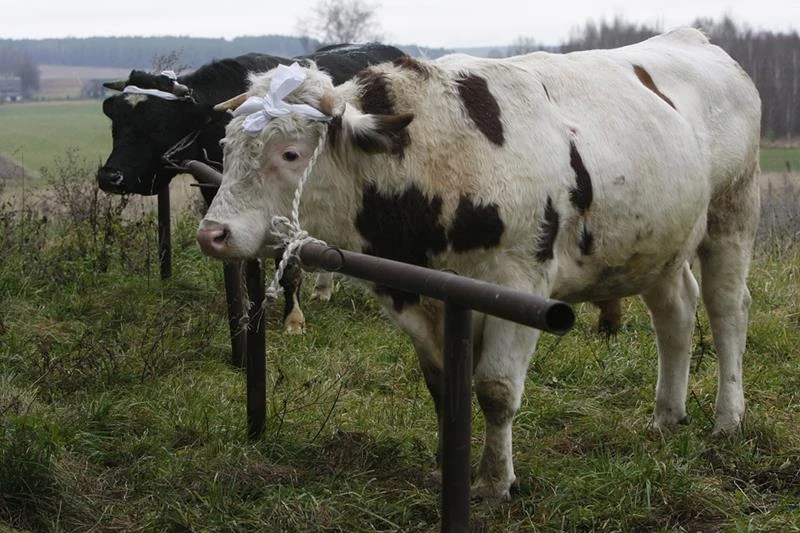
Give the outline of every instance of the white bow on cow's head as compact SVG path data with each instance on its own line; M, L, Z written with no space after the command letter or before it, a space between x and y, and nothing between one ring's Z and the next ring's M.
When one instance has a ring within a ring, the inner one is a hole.
M270 120L291 113L298 113L317 121L330 121L332 117L307 104L291 104L284 101L287 96L300 86L305 79L306 74L296 62L289 66L279 65L270 83L270 88L265 96L250 96L233 111L233 116L246 116L241 128L251 135L256 135L264 129Z
M122 89L122 93L135 94L141 94L155 97L167 100L175 100L183 97L189 94L189 90L187 86L182 84L177 81L177 76L173 70L164 70L159 74L172 80L172 92L163 91L158 89L146 89L133 85L125 85ZM116 88L109 85L105 85L110 88Z

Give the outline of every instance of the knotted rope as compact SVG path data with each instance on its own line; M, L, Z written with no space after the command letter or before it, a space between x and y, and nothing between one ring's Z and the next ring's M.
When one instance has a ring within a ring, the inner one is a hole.
M308 243L313 242L325 245L324 241L312 237L300 227L299 216L300 202L305 185L317 160L323 152L327 137L327 128L323 128L319 141L307 165L295 191L292 204L291 219L284 216L274 216L271 221L270 230L272 235L281 239L284 249L281 259L276 269L274 277L265 292L265 301L271 303L277 299L279 288L279 283L292 256L297 256L298 250Z

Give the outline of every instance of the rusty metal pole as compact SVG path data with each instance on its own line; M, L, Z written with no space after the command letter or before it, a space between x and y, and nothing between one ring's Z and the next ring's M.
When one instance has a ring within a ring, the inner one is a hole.
M445 301L444 346L444 378L442 444L442 531L446 533L470 532L471 414L472 348L472 318L470 309Z
M445 301L508 320L559 335L565 334L574 324L574 312L566 303L514 290L510 288L473 279L447 272L434 270L378 257L348 251L315 243L309 243L302 246L298 253L303 265L321 268L328 271L341 273L401 290Z
M171 277L172 271L172 260L170 208L170 199L169 186L164 186L158 194L158 237L159 257L160 273L161 279L166 279Z
M246 379L247 399L247 416L248 436L252 439L257 439L264 432L266 417L266 342L265 338L266 320L265 281L263 268L259 260L246 260L245 265L247 288L250 305L248 312L247 341Z
M238 368L244 368L247 342L247 331L245 325L247 314L245 307L244 288L243 262L232 262L223 264L224 281L226 296L229 329L231 342L231 365Z
M239 368L245 368L247 355L248 335L248 330L245 326L248 311L245 307L245 267L244 262L224 263L224 279L232 353L231 360L232 365ZM195 179L203 189L203 196L209 206L211 199L221 184L221 174L215 169L201 162L193 160L184 160L182 165ZM253 341L257 346L262 345L266 342L255 335ZM214 194L206 194L212 190ZM254 304L260 306L260 301Z

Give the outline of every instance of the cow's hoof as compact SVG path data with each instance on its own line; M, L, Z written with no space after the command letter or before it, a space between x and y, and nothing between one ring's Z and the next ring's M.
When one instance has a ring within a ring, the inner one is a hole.
M284 325L285 333L291 335L301 335L305 333L306 325L304 315L294 310L285 320Z
M650 426L652 430L659 431L669 430L674 428L679 425L687 425L690 423L690 419L685 410L679 411L669 409L662 412L655 412Z
M520 485L516 476L511 482L503 481L490 483L483 480L476 480L471 489L471 496L472 500L493 504L511 501L511 488L517 489Z
M741 430L742 425L744 421L744 416L732 415L730 416L717 416L715 421L714 428L712 432L712 436L736 436Z
M305 333L305 322L285 322L285 333L289 335L301 335Z
M323 287L319 288L315 287L312 292L310 296L310 300L318 300L323 302L327 302L331 300L333 292L332 287Z

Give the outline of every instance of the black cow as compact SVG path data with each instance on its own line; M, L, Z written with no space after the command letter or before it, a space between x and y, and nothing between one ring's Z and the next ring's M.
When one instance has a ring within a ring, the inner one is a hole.
M121 91L130 85L142 90L160 91L161 96L130 92L113 95L103 102L103 111L112 121L113 148L105 164L96 172L99 188L109 193L150 195L157 194L175 176L184 171L178 166L181 161L189 159L204 161L221 171L222 154L220 143L231 114L213 110L214 105L248 90L248 73L270 70L279 64L306 63L312 59L318 67L330 73L336 85L344 82L369 65L393 60L404 55L399 48L379 44L342 44L325 47L314 53L293 59L254 53L216 61L202 66L192 73L172 79L166 75L132 70L128 80L104 83L105 87ZM296 300L299 294L300 272L295 268L281 280L285 295L284 319L287 331L295 333L303 332L304 320ZM203 188L202 192L207 203L211 202L216 190ZM322 299L331 297L329 291L318 293Z
M222 153L219 144L230 117L229 113L213 111L213 106L247 90L249 72L267 71L281 64L289 64L294 61L314 60L319 68L330 73L336 84L344 82L368 65L392 60L403 55L402 51L394 47L376 44L351 45L347 44L326 47L312 54L291 59L256 53L212 62L201 67L192 73L173 80L166 76L133 70L127 80L104 83L107 88L119 90L132 85L144 89L154 89L175 95L175 100L123 93L109 97L103 102L103 111L112 121L113 149L106 162L97 173L98 184L102 190L113 193L157 194L181 170L163 159L166 152L176 149L169 156L174 162L189 159L204 160L221 170Z

